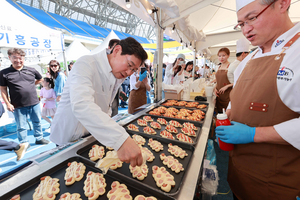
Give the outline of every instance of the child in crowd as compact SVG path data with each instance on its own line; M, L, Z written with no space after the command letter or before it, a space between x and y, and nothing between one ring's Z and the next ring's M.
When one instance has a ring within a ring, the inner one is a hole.
M52 79L48 78L44 78L44 80L42 83L43 87L40 92L40 98L44 100L43 105L42 112L41 114L43 119L50 123L50 127L51 126L51 122L49 118L46 116L51 116L52 120L53 120L56 110L56 103L55 101L56 97L54 89L54 83Z

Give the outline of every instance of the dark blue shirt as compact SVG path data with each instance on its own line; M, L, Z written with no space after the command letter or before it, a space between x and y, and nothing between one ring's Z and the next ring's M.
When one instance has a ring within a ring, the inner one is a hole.
M30 67L23 66L22 70L17 70L12 67L12 64L11 66L7 68L0 71L0 86L7 86L9 89L9 93L11 104L16 108L25 107L35 105L39 103L38 99L35 85L35 81L38 80L42 79L42 77L40 73L35 69Z

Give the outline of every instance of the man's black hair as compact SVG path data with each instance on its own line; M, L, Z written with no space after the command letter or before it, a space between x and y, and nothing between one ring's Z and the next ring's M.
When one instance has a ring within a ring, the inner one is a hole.
M122 47L122 51L121 55L134 55L139 59L142 61L142 65L148 57L147 53L146 52L139 42L134 39L135 38L129 37L128 38L120 40L121 41L117 44L120 45Z
M121 41L118 39L112 39L110 40L108 45L110 49L113 47L116 42L117 44Z
M239 52L241 53L236 53L236 57L238 57L242 55L242 53L250 53L248 52Z

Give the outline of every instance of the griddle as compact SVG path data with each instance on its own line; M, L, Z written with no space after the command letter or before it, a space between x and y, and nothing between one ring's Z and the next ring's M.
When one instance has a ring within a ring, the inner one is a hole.
M122 167L115 170L109 170L109 172L120 174L125 177L135 181L139 185L143 185L150 188L154 189L166 195L174 196L178 193L182 184L185 174L188 169L189 163L193 155L194 150L193 146L186 143L175 141L171 141L167 139L163 138L155 138L150 135L143 135L146 141L145 145L142 147L147 147L153 154L156 158L151 162L147 162L148 168L148 175L144 180L140 181L137 179L132 177L129 167L129 163L123 163ZM174 181L175 179L176 185L168 193L164 191L157 187L153 177L152 176L152 165L156 165L160 167L164 166L169 173L174 176ZM170 169L165 165L162 162L159 157L160 153L165 153L166 156L172 155L175 158L179 160L179 162L183 164L184 170L177 174ZM168 152L168 144L171 143L180 147L187 152L188 156L182 159L174 156ZM161 152L157 152L153 151L149 145L148 147L148 138L152 138L162 143L164 148ZM105 146L97 141L85 147L79 150L78 150L77 154L86 158L89 159L88 153L94 144ZM97 161L90 161L95 165ZM130 136L134 134L133 132L129 132Z
M190 103L192 102L196 102L200 103L197 105L199 105L203 104L207 106L206 108L202 108L201 110L203 111L207 111L208 109L209 103L201 101L185 101L186 102ZM181 108L190 109L200 109L198 108L190 108L183 106L176 106L178 105L174 106L176 105L170 107L176 107L178 110L178 108L183 109ZM163 106L162 104L167 102L169 100L173 100L171 99L166 99L165 101L161 102L159 106L157 107L162 106ZM184 101L185 100L175 100L178 102ZM165 106L163 107L167 107L169 106Z
M179 122L182 126L184 124L182 123L188 122L193 123L197 128L196 133L196 137L189 136L193 141L195 143L189 143L181 141L179 141L176 137L176 136L178 133L182 133L181 128L176 128L178 132L177 134L173 133L171 134L174 136L175 140L170 139L166 138L168 140L170 140L170 142L175 141L181 142L187 144L194 145L194 147L197 143L201 131L202 123L198 123L194 121L188 121L184 119L170 118L159 116L154 115L150 115L154 122L157 122L158 117L159 118L163 118L168 122L172 120ZM139 135L146 136L150 134L148 134L143 132L143 130L145 126L142 126L138 125L137 120L139 119L143 119L144 116L148 116L147 115L143 115L131 121L124 125L123 126L126 130L136 134L141 134ZM161 129L154 129L156 133L157 134L153 135L156 138L164 138L159 133L166 129L166 125L159 124L161 125ZM130 124L133 124L137 126L139 129L139 131L138 132L130 130L129 130L127 126ZM147 122L147 126L151 127L152 128L150 125L151 122Z
M35 190L40 183L40 178L44 176L50 176L53 178L58 178L60 185L60 192L57 194L55 199L58 200L63 193L68 192L72 194L78 192L83 200L89 199L84 195L84 189L83 191L84 183L85 179L86 181L86 176L89 171L98 172L102 172L97 168L93 167L90 162L83 158L76 156L66 160L42 174L30 180L19 187L13 190L1 197L1 199L11 199L14 195L19 194L21 195L21 200L27 200L32 199ZM139 184L132 180L120 175L116 173L108 173L104 176L107 185L105 195L99 196L97 200L107 200L107 194L109 190L110 192L112 181L118 181L125 184L130 192L130 195L134 198L140 194L146 196L146 197L153 196L161 200L173 200L175 199L162 193L145 186ZM86 166L86 170L83 178L79 181L70 186L66 186L64 179L65 174L68 163L73 161L82 162Z

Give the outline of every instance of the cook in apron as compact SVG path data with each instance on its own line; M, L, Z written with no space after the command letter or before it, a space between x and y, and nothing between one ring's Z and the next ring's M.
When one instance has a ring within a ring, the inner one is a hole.
M291 145L285 145L265 143L252 143L248 144L236 144L234 150L230 152L228 172L228 182L233 192L238 199L245 200L294 200L296 196L300 196L300 151ZM299 117L300 115L289 108L284 104L279 96L277 89L277 74L285 54L281 54L252 59L247 63L236 84L230 95L231 103L231 120L245 124L251 127L263 127L272 126Z
M218 113L222 113L223 112L222 109L224 108L226 109L229 103L230 99L229 95L232 89L232 87L228 88L223 94L219 94L219 97L216 98L216 108ZM217 84L216 88L218 92L222 87L223 87L229 84L231 84L228 79L227 74L228 70L227 70L230 64L229 63L226 70L221 70L219 69L215 75L216 76Z
M142 82L138 90L136 90L132 89L130 93L128 105L128 113L131 114L132 114L142 109L135 109L145 104L147 104L146 87L144 83ZM137 77L137 82L139 78L140 77Z

